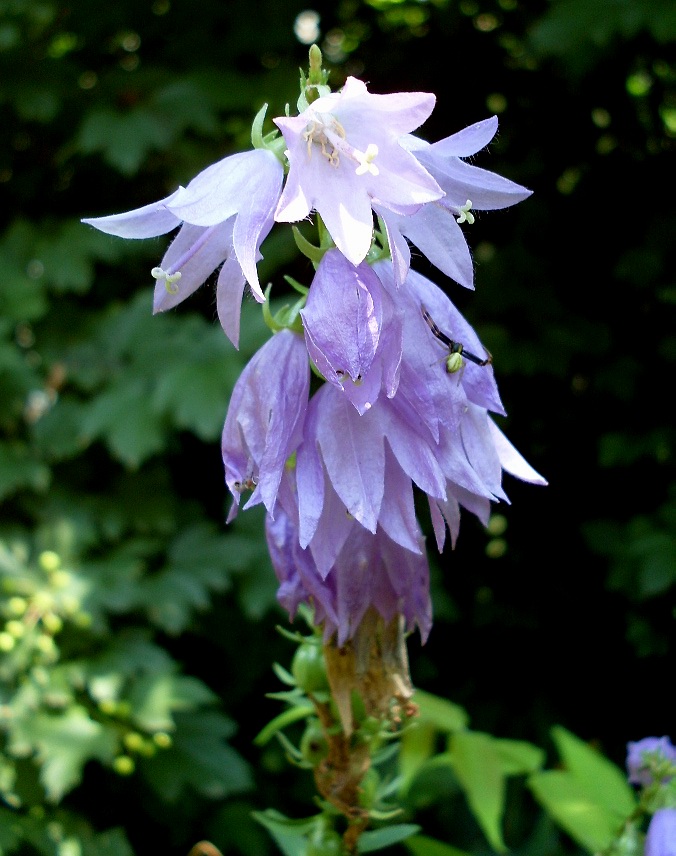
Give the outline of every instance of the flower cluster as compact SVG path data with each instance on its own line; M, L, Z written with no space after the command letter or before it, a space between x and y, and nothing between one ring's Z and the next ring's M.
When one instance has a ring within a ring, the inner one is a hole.
M250 492L243 508L262 503L267 510L267 539L283 605L293 614L300 603L310 602L325 635L341 644L354 637L367 612L428 634L432 616L424 538L414 510L414 488L427 497L437 547L442 550L448 529L453 546L458 535L461 508L487 523L492 500L508 501L501 482L503 471L535 484L546 484L503 435L490 414L504 414L489 354L443 290L411 268L410 241L442 272L464 287L473 288L473 269L464 229L475 221L474 211L504 208L530 196L528 189L464 160L486 146L498 130L495 116L431 145L412 134L431 114L436 98L428 93L371 94L364 83L350 76L339 92L330 92L317 48L310 50L310 74L302 88L298 115L274 118L277 130L262 136L263 110L254 124L253 150L224 158L161 201L123 214L84 220L106 233L140 239L180 229L156 269L154 311L175 307L217 270L217 312L225 333L238 346L240 304L246 282L259 302L266 300L256 270L264 240L274 225L315 218L321 233L318 247L297 236L298 246L312 259L316 272L299 311L258 351L239 378L229 405L221 442L226 484L235 499L228 520L236 515L242 494ZM311 384L313 370L323 383Z

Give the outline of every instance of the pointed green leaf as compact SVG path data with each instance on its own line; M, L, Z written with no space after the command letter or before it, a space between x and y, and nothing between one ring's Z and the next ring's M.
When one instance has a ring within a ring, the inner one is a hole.
M295 722L314 714L315 710L313 706L309 705L290 708L277 716L272 720L258 733L254 739L254 743L260 746L264 745L278 732L282 729Z
M430 837L421 835L416 835L407 839L404 846L415 856L470 856L466 852L458 849L448 844L436 840Z
M594 802L613 814L620 821L626 819L634 810L636 803L634 793L627 781L626 774L599 752L562 727L558 726L552 729L552 737L556 745L564 765Z
M401 780L400 795L405 796L416 775L428 759L432 756L435 746L435 729L432 724L417 720L403 732L400 742L399 765Z
M617 821L617 813L603 807L590 797L586 789L571 772L555 770L538 773L529 778L528 785L539 803L568 834L583 847L594 853L605 850L611 843L621 830L622 823Z
M10 753L14 744L19 750L23 744L35 747L38 760L41 764L40 778L50 801L55 803L80 782L85 763L93 759L108 763L113 757L117 741L116 735L102 724L91 719L85 708L74 706L62 713L54 714L36 713L16 722L11 738Z
M455 734L450 738L450 749L452 756L454 770L465 792L469 805L491 846L499 852L503 852L507 849L502 837L501 826L505 797L505 783L501 760L493 738L480 732L463 731Z
M419 721L433 725L436 729L444 733L450 733L464 729L469 723L469 716L463 708L441 697L417 689L412 700L419 707Z
M413 824L395 824L375 830L370 830L363 833L359 838L357 848L357 853L366 853L371 852L385 848L402 841L420 831L420 826Z
M304 819L293 820L286 817L274 809L268 809L263 812L252 812L252 817L269 831L285 856L303 856L307 847L307 836L316 826L318 816Z
M501 761L504 775L514 775L534 773L541 768L545 760L545 752L539 747L525 741L520 741L504 739L495 739L494 744Z

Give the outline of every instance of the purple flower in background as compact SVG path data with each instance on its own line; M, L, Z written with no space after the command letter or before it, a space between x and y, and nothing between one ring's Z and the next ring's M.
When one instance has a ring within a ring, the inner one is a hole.
M217 306L219 318L226 333L237 347L239 336L239 313L245 281L249 283L257 300L264 301L256 267L260 254L260 246L274 223L274 211L280 196L283 177L283 167L275 155L263 148L226 157L202 171L184 188L155 203L120 214L82 220L103 232L121 237L142 239L164 234L181 225L180 231L158 266L152 272L155 279L154 313L172 308L191 294L221 265L217 287Z
M289 330L282 330L271 338L254 356L247 365L239 378L231 396L222 436L222 452L227 486L235 499L228 520L236 515L241 493L245 490L254 490L244 508L261 503L271 512L275 507L279 485L287 460L300 444L309 391L309 365L303 339Z
M444 192L444 196L423 206L410 216L399 216L376 205L376 210L385 222L397 284L403 283L410 265L410 251L406 237L438 268L464 287L473 288L473 266L464 233L459 224L473 225L475 217L471 210L492 210L506 208L530 196L532 191L494 173L472 165L461 159L477 153L489 143L497 131L498 121L496 116L477 123L432 145L411 135L401 141L435 179Z
M648 827L644 850L645 856L676 856L676 808L671 807L658 810L653 816Z
M281 117L274 120L287 142L290 170L275 216L277 221L290 222L304 220L314 209L320 214L338 249L356 266L363 261L371 245L373 226L372 203L400 214L414 213L421 205L443 196L443 191L417 158L400 145L400 138L420 126L431 114L436 100L434 95L421 92L397 93L384 95L370 94L362 81L349 76L341 92L321 96L297 117Z
M627 756L626 763L629 781L634 784L648 786L652 784L655 779L655 767L661 763L668 762L676 766L676 749L666 735L660 738L654 737L647 737L635 742L628 742L627 747Z
M309 602L313 603L315 623L323 626L324 636L327 640L336 634L337 645L341 646L354 635L368 610L373 609L387 622L402 614L408 631L418 628L425 642L433 622L429 589L429 571L426 557L422 547L415 553L400 546L380 530L372 534L352 520L349 535L330 569L324 574L320 573L309 550L303 550L299 545L296 527L288 515L281 510L274 518L266 516L266 531L269 550L274 568L279 581L278 600L293 618L300 603Z

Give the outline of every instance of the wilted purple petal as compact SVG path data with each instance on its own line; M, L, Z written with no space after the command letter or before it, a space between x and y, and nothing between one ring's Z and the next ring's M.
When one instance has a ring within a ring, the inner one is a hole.
M335 637L338 645L342 645L355 634L367 610L374 609L386 622L402 614L409 632L418 626L423 642L428 637L432 620L427 559L421 545L416 553L404 549L381 532L372 535L352 520L351 533L335 562L323 578L318 572L310 552L299 547L294 523L281 510L272 521L269 515L266 521L267 539L274 568L280 583L278 598L293 618L300 603L305 602L314 607L316 623L324 628L324 639Z

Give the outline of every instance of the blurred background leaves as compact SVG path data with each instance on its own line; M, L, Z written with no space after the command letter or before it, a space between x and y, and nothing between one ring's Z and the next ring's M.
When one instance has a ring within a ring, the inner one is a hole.
M469 294L417 261L468 315L492 353L508 418L500 424L551 486L537 489L505 479L513 505L498 507L487 531L467 517L455 552L432 557L436 624L426 647L410 639L415 684L464 705L476 730L539 743L555 758L549 730L559 722L622 765L625 741L673 732L675 527L673 391L676 209L673 204L676 11L668 0L520 2L516 0L346 0L308 5L280 0L121 0L103 7L87 0L0 0L0 611L0 723L2 730L0 852L65 856L185 852L206 836L235 852L274 852L249 813L269 807L304 815L312 791L302 773L291 779L280 747L253 748L251 739L274 713L263 694L276 687L269 665L292 653L273 627L286 618L278 611L260 515L249 511L229 527L218 440L232 385L266 334L257 305L245 298L241 351L234 351L217 324L213 291L203 288L171 315L151 316L151 269L162 256L167 239L125 243L79 224L80 218L127 210L161 198L215 159L249 146L250 121L265 101L274 116L296 99L298 71L313 39L321 45L335 88L351 73L379 92L420 89L437 93L437 108L421 133L434 140L497 112L500 134L474 162L533 188L534 196L514 209L484 214L468 234L476 265L476 293ZM416 795L424 831L472 852L486 852L481 830L457 799L432 800L439 783L431 780ZM576 852L574 843L541 818L533 802L509 789L506 843L523 854ZM274 232L264 246L263 281L273 281L273 299L284 299L284 272L307 283L310 270L294 254L290 235Z

